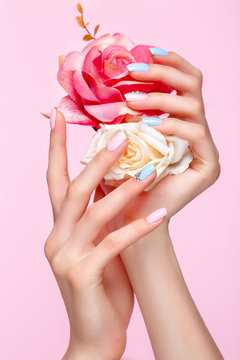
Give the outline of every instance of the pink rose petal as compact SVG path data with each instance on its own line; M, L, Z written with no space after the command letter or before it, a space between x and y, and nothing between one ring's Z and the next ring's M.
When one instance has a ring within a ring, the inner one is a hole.
M88 85L92 92L97 97L98 101L99 102L103 103L123 101L123 98L119 90L112 87L108 87L101 83L102 82L98 83L96 79L89 73L83 71L83 74L85 79L88 84Z
M81 72L77 71L75 71L73 77L73 83L75 88L80 96L85 99L91 101L100 102L99 100L94 94L91 90L83 77Z
M99 80L101 77L99 73L101 71L102 71L101 67L99 68L96 66L101 58L101 53L98 48L97 46L93 46L87 54L86 54L83 65L82 70L83 71L90 73Z
M121 115L125 116L127 114L140 115L143 113L130 109L126 104L126 102L117 102L113 103L109 103L96 105L84 105L84 107L89 114L96 118L101 122L108 123L112 123L116 117L121 116Z
M135 91L141 91L147 93L148 93L156 88L156 83L152 82L148 82L132 81L128 80L130 81L120 81L114 85L112 87L118 89L121 93L123 95L128 92Z
M130 51L133 56L134 56L136 62L141 62L149 64L154 62L153 61L151 55L149 51L149 47L151 46L145 45L137 45Z
M84 125L95 126L97 125L93 120L84 113L83 113L75 102L73 102L69 96L67 96L62 99L61 100L57 107L59 111L61 111L64 116L67 123L78 124Z
M64 60L60 63L59 70L57 76L57 78L60 84L74 101L78 101L78 94L75 88L74 87L73 78L73 74L75 70L81 71L82 66L84 57L80 52L74 51L65 56Z

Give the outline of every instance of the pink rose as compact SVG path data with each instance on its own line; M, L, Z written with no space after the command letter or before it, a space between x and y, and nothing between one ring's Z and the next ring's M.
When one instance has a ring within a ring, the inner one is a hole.
M135 62L153 63L149 50L152 45L140 45L134 46L134 43L125 36L119 33L111 34L106 34L91 42L80 52L74 51L63 57L60 57L59 69L57 77L60 84L68 94L59 103L58 108L64 115L67 122L72 123L93 126L99 128L99 123L103 123L114 124L124 122L126 114L141 116L142 112L133 110L128 107L124 98L125 93L138 90L147 93L154 91L166 92L170 93L173 90L168 86L160 82L142 82L134 81L129 75L126 65ZM154 110L154 112L144 111L144 114L151 115L161 115L162 111Z

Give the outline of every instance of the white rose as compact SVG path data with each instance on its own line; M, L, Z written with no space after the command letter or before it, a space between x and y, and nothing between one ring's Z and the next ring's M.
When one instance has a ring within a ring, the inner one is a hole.
M175 136L167 136L162 134L153 128L140 122L126 123L110 125L100 124L101 127L94 136L81 162L84 164L88 164L98 151L105 147L118 131L124 130L128 140L128 146L127 150L104 177L106 184L116 186L121 182L132 177L150 162L154 163L157 172L157 176L153 183L144 190L149 190L164 177L169 174L179 174L186 170L193 158L192 154L188 146L188 141Z

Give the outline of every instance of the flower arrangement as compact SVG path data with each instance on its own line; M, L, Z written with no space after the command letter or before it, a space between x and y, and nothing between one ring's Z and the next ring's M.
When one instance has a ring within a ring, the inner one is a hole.
M192 160L192 155L187 141L174 136L166 136L140 122L143 115L169 117L160 110L150 110L138 111L128 108L124 95L130 92L140 92L148 93L152 92L173 93L177 91L159 81L153 82L145 82L136 81L130 76L126 66L131 63L138 62L149 64L154 63L148 49L153 45L136 45L122 33L106 34L96 38L100 25L96 25L93 36L87 27L89 23L84 22L82 5L78 3L77 8L80 15L76 17L79 26L88 32L83 38L84 41L91 41L80 51L73 51L59 58L59 68L57 76L58 81L67 94L59 103L57 107L63 114L67 123L91 126L97 131L82 161L86 165L96 153L120 130L124 130L128 138L129 145L127 151L105 177L106 182L112 185L117 185L119 181L124 181L128 178L133 176L145 165L149 162L153 162L157 170L157 178L148 190L154 186L159 180L168 174L177 174L184 171ZM131 122L132 115L136 119Z

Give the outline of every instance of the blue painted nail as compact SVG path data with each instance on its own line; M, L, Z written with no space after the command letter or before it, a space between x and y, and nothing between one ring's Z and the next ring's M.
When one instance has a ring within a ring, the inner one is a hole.
M142 181L143 180L152 174L156 169L153 163L149 162L151 163L149 163L140 171L136 174L134 178L138 181Z
M127 65L127 69L130 71L148 71L150 67L149 66L147 63L131 63Z
M155 47L151 47L150 49L149 47L149 50L153 56L154 55L166 56L168 55L168 51L167 50Z
M143 117L141 121L144 124L151 126L155 126L161 124L162 120L160 117L152 116L148 117Z

